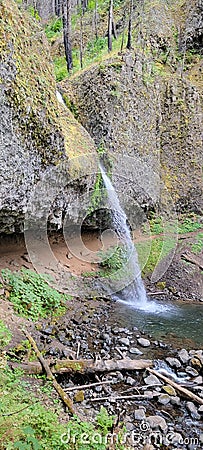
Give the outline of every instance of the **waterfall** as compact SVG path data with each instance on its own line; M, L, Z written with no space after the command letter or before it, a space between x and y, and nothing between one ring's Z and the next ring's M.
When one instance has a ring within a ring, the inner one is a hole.
M130 304L138 304L143 307L147 302L147 297L146 292L141 276L141 271L139 265L137 252L135 247L132 241L131 236L130 230L127 224L127 217L125 213L120 204L118 196L110 180L101 164L99 165L104 184L107 192L108 198L108 203L111 210L113 227L118 236L119 240L124 246L127 252L127 270L133 271L133 282L123 290L123 296L125 301Z

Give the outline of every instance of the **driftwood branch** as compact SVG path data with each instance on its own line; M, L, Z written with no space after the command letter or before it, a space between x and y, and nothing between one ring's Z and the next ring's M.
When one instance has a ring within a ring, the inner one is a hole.
M112 381L110 380L108 381L98 382L87 384L82 385L78 386L74 386L69 388L64 388L64 391L66 392L70 391L68 392L75 390L87 389L89 388L98 386L108 384L112 384Z
M14 362L10 362L10 367L17 367L23 369L26 373L31 374L38 374L42 373L44 368L47 374L46 366L52 380L50 373L52 374L71 373L77 372L82 374L99 373L124 370L143 370L149 368L153 364L151 360L146 360L142 359L138 360L123 359L117 360L96 360L98 361L90 360L73 360L67 359L61 360L57 360L55 364L49 367L49 360L45 360L40 353L40 363L36 362L21 363L21 364Z
M68 408L71 413L72 414L76 414L75 410L74 409L72 401L69 397L64 391L58 383L55 378L47 362L43 357L41 353L38 348L36 343L30 334L24 329L23 331L25 335L31 344L39 360L47 375L47 378L52 381L52 383L55 389L58 393Z
M155 375L161 379L168 384L169 384L182 394L187 397L200 404L203 405L203 399L198 396L192 392L185 388L168 378L157 371L153 369L148 368L147 370L151 373Z
M151 396L150 394L138 395L139 394L125 396L121 395L122 396L116 396L100 397L88 400L91 402L104 401L109 401L109 400L113 402L113 401L122 400L128 400L137 399L141 400L143 399L145 400L154 398L152 397L157 397L161 394L157 392L151 392Z
M196 265L197 266L201 269L203 270L203 261L201 257L193 254L194 253L192 253L188 251L188 252L185 253L181 255L181 258Z

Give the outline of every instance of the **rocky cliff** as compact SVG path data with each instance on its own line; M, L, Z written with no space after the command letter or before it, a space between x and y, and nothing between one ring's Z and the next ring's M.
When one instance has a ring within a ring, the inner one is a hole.
M56 85L54 79L52 63L49 56L49 49L42 29L32 18L13 1L4 0L0 1L0 11L2 19L1 36L1 64L0 69L1 91L1 136L0 153L1 161L0 184L0 232L19 232L23 230L24 217L28 210L28 203L31 209L36 187L41 182L45 187L44 197L35 202L35 214L43 215L44 209L50 224L57 228L61 228L64 214L68 210L73 219L77 217L77 210L71 211L70 204L76 201L80 210L80 194L88 192L94 181L94 176L95 152L94 143L88 134L65 107L58 102L56 95ZM49 180L49 185L44 181ZM60 187L60 175L62 184Z
M201 55L202 23L202 3L198 1L168 2L161 0L154 2L148 0L135 5L134 11L133 50L109 57L63 82L60 87L78 111L80 122L89 132L98 146L106 149L107 158L112 168L113 181L117 188L131 220L136 220L133 216L133 205L139 204L144 211L151 208L174 209L181 211L190 210L200 213L202 209L202 164L203 160L202 143L202 59Z

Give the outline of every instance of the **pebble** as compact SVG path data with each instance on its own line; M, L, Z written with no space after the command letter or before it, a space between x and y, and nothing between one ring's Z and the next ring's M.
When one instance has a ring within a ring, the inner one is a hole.
M178 352L178 356L182 363L185 364L189 361L189 354L187 350L185 349L183 349Z
M197 377L199 375L198 371L190 366L187 366L185 370L187 374L192 375L190 376Z
M186 403L186 406L188 410L189 411L192 418L195 419L199 420L201 417L198 413L197 409L193 402L190 402L190 401Z
M146 418L145 414L145 410L142 408L135 410L134 413L134 419L140 421L145 420Z
M167 394L161 394L158 399L158 402L164 405L167 405L170 401L170 396Z
M149 340L144 338L138 338L137 340L138 344L142 346L143 347L149 347L151 345Z
M123 338L119 339L119 342L125 346L129 346L130 344L130 342L128 338Z
M171 396L171 399L170 400L172 405L176 405L179 406L181 403L180 397L176 396Z
M138 349L139 348L131 347L129 351L131 354L142 355L143 355L143 352Z
M129 376L128 378L127 376L126 383L130 385L134 385L135 384L135 380L131 377Z
M145 384L150 385L162 385L162 382L154 375L151 375L147 376L145 379L144 377Z
M199 369L199 371L202 367L202 364L199 358L195 358L195 357L191 359L190 362L191 365Z
M160 428L162 431L166 432L168 428L165 419L160 416L154 415L156 416L150 416L146 417L146 420L150 427L150 428L155 429Z
M179 360L176 358L171 357L167 357L166 360L171 367L181 368L181 364Z
M174 388L172 386L168 385L164 385L163 387L162 385L162 389L169 395L172 396L176 396L176 392Z

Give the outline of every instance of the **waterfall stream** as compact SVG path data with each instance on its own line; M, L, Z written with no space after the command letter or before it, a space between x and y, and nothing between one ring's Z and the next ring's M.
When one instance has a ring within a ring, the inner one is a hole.
M134 244L131 238L130 230L127 224L127 218L125 213L120 204L118 196L109 178L101 164L99 165L104 184L107 192L108 198L108 204L111 211L113 228L116 233L121 244L124 246L127 257L126 270L130 270L133 275L133 282L123 290L123 296L124 301L131 305L136 304L144 308L147 303L147 297L146 292L141 276L141 271L139 265L137 252L135 248Z

